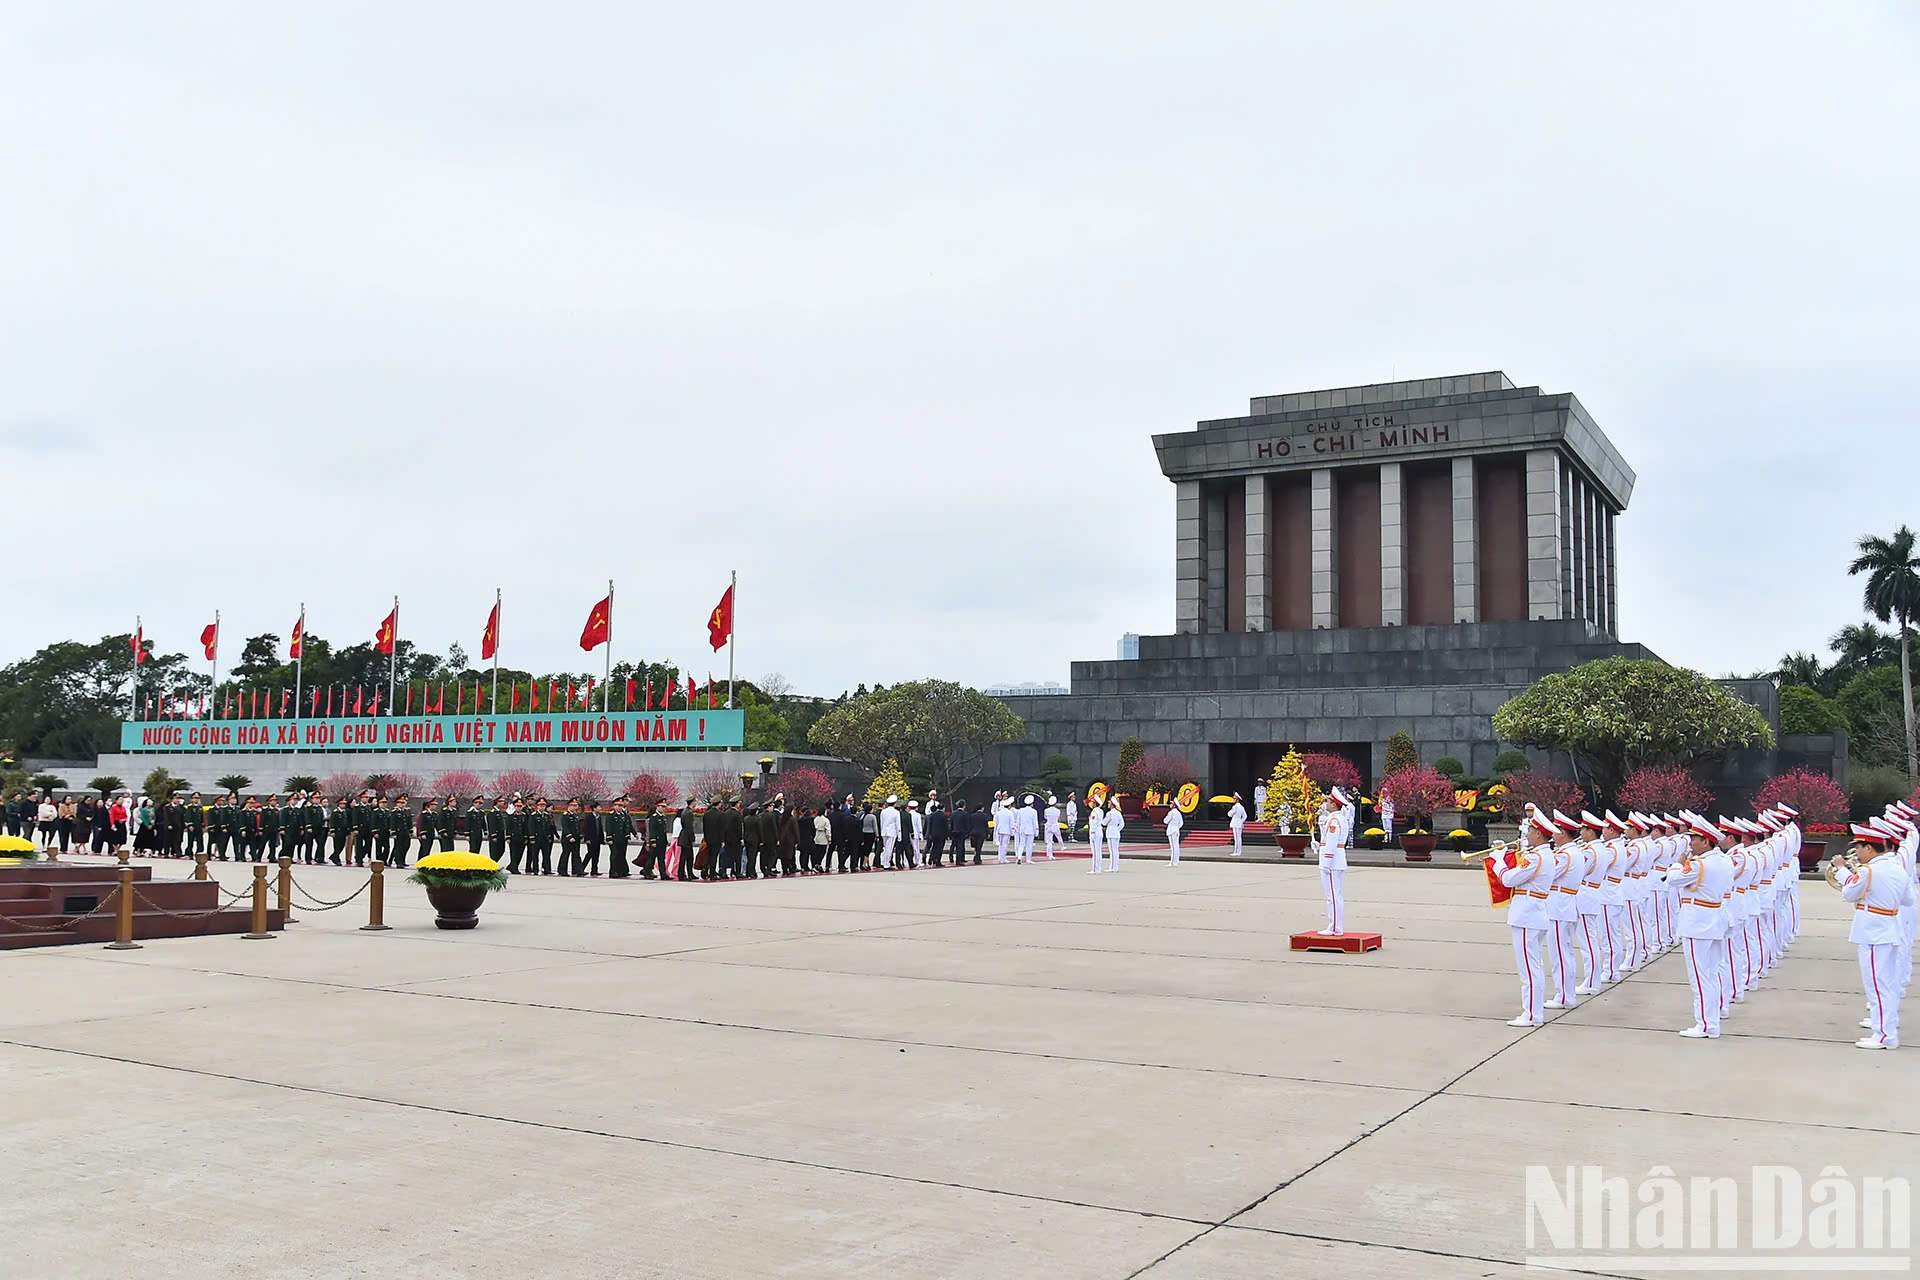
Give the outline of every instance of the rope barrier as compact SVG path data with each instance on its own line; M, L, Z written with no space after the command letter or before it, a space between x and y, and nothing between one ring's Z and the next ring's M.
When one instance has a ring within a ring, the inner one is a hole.
M136 888L133 895L135 900L164 915L179 919L202 919L224 911L241 898L251 896L251 886L232 895L212 909L198 912L185 912L169 909L152 900Z
M117 886L90 911L57 922L49 921L23 921L0 913L0 920L27 932L62 931L81 921L103 913L107 908L115 903L120 892Z
M373 881L370 875L350 896L336 901L329 901L318 898L305 889L296 879L291 882L294 890L308 901L302 904L304 909L320 911L337 909L351 903L368 890Z

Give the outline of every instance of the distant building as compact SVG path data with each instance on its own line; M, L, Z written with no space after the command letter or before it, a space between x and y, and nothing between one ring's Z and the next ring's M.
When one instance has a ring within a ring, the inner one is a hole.
M988 695L998 697L1027 697L1066 696L1070 692L1068 687L1057 682L1013 684L987 687L981 691Z
M1135 633L1125 633L1116 644L1116 659L1123 661L1138 660L1140 655L1140 636Z

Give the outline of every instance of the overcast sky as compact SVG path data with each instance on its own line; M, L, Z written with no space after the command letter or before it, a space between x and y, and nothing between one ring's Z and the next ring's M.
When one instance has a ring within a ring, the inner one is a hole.
M616 579L615 655L708 665L704 619L737 567L742 675L782 671L804 692L933 674L970 682L1065 679L1072 659L1110 657L1120 633L1172 630L1173 487L1158 473L1149 436L1244 411L1252 395L1487 369L1580 397L1641 478L1619 529L1622 636L1713 674L1761 667L1859 617L1851 541L1919 518L1912 461L1920 371L1920 13L1906 3L1567 4L651 3L12 3L1 8L0 473L9 493L0 661L55 640L145 627L164 651L185 650L218 606L233 658L245 634L288 630L304 599L313 631L343 643L368 638L398 592L407 637L475 653L495 586L506 588L505 662L537 668L599 665L576 648L587 610Z

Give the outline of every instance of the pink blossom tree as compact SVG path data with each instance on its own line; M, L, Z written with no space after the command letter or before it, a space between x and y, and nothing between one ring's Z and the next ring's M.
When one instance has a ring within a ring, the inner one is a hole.
M1455 794L1451 778L1430 766L1416 765L1402 769L1386 778L1380 786L1381 799L1392 801L1396 815L1407 820L1409 833L1429 823L1436 809L1452 806Z
M547 796L547 783L537 774L525 768L516 768L503 773L495 782L496 792L510 796L517 794L529 802Z
M430 794L437 798L453 796L461 803L465 803L484 793L484 786L477 774L467 770L452 770L441 773L433 782Z
M598 771L582 766L573 766L562 772L553 782L553 793L567 802L578 797L590 805L601 805L612 795L606 777Z
M1696 781L1685 767L1675 764L1642 767L1628 775L1616 796L1616 802L1622 811L1652 814L1677 813L1684 809L1700 810L1712 804L1712 791Z
M724 768L716 768L703 772L689 784L688 794L702 804L710 804L717 799L737 800L741 792L741 779L739 775Z
M344 802L361 793L365 788L365 779L359 774L340 773L329 776L321 781L318 789L323 798L330 804L338 804Z
M1302 754L1301 761L1304 773L1324 792L1335 786L1343 787L1350 796L1357 795L1361 788L1361 773L1352 761L1341 755L1325 752Z
M1163 751L1154 751L1145 754L1140 760L1137 770L1137 777L1150 787L1163 792L1172 792L1194 778L1191 763L1185 757L1173 752Z
M657 803L664 801L671 807L677 807L682 799L677 785L664 775L654 771L642 770L628 778L622 786L621 790L637 808L643 811L650 811Z
M1585 805L1585 793L1576 783L1558 775L1536 770L1524 770L1507 778L1508 791L1505 798L1504 813L1508 820L1516 822L1523 820L1529 803L1549 814L1556 810L1575 815Z
M1793 769L1771 777L1753 799L1756 809L1767 809L1783 802L1796 810L1803 829L1810 824L1830 825L1845 821L1849 814L1848 797L1829 776L1806 769Z
M404 795L411 797L425 794L423 781L416 775L404 771L372 775L365 779L365 787L374 791L375 795L382 799Z
M775 791L784 794L789 808L819 809L833 797L834 787L826 772L816 767L803 765L784 768L772 778L772 786Z

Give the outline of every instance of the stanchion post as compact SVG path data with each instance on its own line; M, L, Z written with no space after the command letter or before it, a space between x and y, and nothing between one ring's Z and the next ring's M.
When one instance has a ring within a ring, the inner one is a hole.
M123 867L130 865L130 851L126 849L120 849L116 854L119 865Z
M265 863L254 863L253 868L252 931L240 937L249 940L271 939L274 935L268 930L268 887Z
M106 945L106 949L120 950L141 949L141 945L132 941L133 889L133 867L123 864L118 871L119 880L116 925L116 940Z
M369 894L369 923L361 927L361 931L383 931L391 929L384 922L384 862L376 857L370 861L369 868L370 875Z
M277 886L278 906L283 914L284 923L289 924L295 922L291 912L292 872L292 857L283 854L278 860L279 869Z
M203 852L195 854L195 866L192 878L196 881L205 881L209 879L208 870L208 854Z

